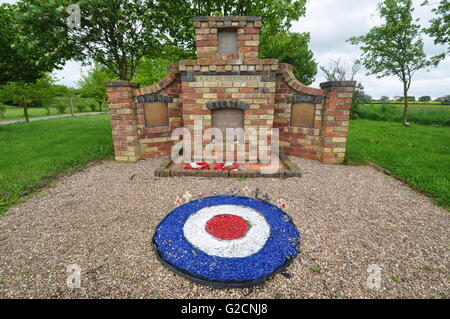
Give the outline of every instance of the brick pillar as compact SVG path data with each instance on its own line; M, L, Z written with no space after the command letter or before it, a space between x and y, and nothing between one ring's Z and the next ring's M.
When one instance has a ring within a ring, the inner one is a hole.
M114 145L114 153L116 161L130 162L134 162L140 159L140 151L137 126L138 122L136 105L133 91L139 87L139 84L125 81L119 81L115 82L106 82L110 116L112 128L112 134Z
M343 162L346 150L346 140L350 116L350 110L352 102L352 97L356 82L354 81L330 81L319 84L326 93L326 99L322 113L322 123L319 149L318 153L320 161L327 164L338 164Z

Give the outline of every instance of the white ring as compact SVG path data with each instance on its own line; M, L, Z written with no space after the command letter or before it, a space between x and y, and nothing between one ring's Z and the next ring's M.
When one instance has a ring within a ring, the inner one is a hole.
M195 247L210 255L229 258L238 258L247 257L259 251L263 247L270 235L270 226L262 215L255 210L249 207L238 205L217 205L203 208L190 216L183 226L183 232L186 239ZM215 237L208 233L205 226L208 221L213 217L222 214L230 214L238 216L244 219L251 225L244 237L232 240L222 240Z

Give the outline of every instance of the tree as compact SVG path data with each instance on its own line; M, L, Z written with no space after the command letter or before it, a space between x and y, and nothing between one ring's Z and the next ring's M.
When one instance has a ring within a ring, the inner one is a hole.
M421 96L423 97L419 97L418 101L425 102L429 102L431 101L431 97L429 96Z
M325 76L327 81L353 81L355 76L360 69L361 65L357 61L353 63L350 69L340 58L336 60L331 60L328 67L321 66L320 68L322 72L323 72Z
M183 49L173 45L164 45L157 56L145 56L142 60L136 71L136 74L132 81L139 83L142 87L150 85L155 83L159 81L166 75L167 71L167 67L171 64L176 63L180 60L190 59L194 58L191 51Z
M5 118L5 115L4 115L6 111L6 105L5 105L2 103L0 103L0 118Z
M446 95L446 96L440 98L440 100L441 104L446 105L450 105L450 95Z
M22 34L17 32L13 32L14 28L15 14L16 6L9 4L2 4L0 7L0 62L0 85L15 81L34 82L41 76L43 72L51 71L52 67L44 63L36 63L37 60L44 56L43 50L31 42L26 41Z
M46 101L49 97L48 93L41 87L39 83L37 84L22 82L9 82L0 88L0 100L6 100L13 101L17 105L23 106L25 121L29 122L28 108L33 101L38 100L42 100Z
M261 31L261 41L263 46L266 36L288 31L292 24L292 21L296 21L306 13L305 6L306 0L260 0L258 1L250 0L167 0L165 1L158 1L158 10L163 16L166 33L168 38L173 39L174 45L188 49L193 50L195 45L195 36L193 25L192 18L196 16L209 16L213 15L234 16L261 16L263 21L263 27Z
M305 0L262 0L258 1L244 0L169 0L165 1L143 0L78 0L79 7L72 5L73 0L54 0L50 1L32 0L21 0L18 4L17 26L29 41L35 43L46 50L45 55L47 62L52 62L55 68L70 59L85 61L90 59L108 68L122 80L133 80L138 66L142 60L167 59L166 47L176 47L187 52L190 59L194 57L195 38L192 17L202 15L211 15L218 11L224 15L255 15L262 16L264 23L261 35L261 47L265 47L265 40L268 36L289 31L292 22L305 14ZM294 55L292 60L302 63L297 67L307 65ZM79 16L80 22L71 25L72 17L77 22ZM306 49L299 48L302 53Z
M389 97L387 96L381 96L379 101L382 103L385 103L389 101Z
M317 72L317 65L313 58L313 54L308 47L310 37L308 33L300 33L288 32L293 22L306 14L305 6L306 0L209 0L168 0L159 2L159 12L169 13L165 18L167 37L172 40L173 45L188 50L194 58L195 36L192 19L196 16L209 16L213 15L232 16L261 16L263 23L260 36L260 57L278 59L283 63L288 63L294 65L294 73L299 80L307 85L312 83Z
M327 81L353 81L356 75L360 68L360 64L358 62L354 62L350 69L340 58L336 60L331 60L328 67L321 66L320 68L324 74ZM350 115L352 119L359 118L360 114L360 108L364 103L368 103L368 99L364 95L364 88L362 84L358 82L353 92L351 110L351 114ZM371 97L370 100L371 103Z
M113 73L106 68L96 64L87 74L83 74L81 78L77 83L80 89L81 96L91 98L95 100L99 105L99 109L102 110L102 104L106 101L107 95L105 84L105 82L110 81L115 78Z
M408 102L412 102L417 100L416 99L415 96L408 96L407 99ZM405 101L405 97L401 96L399 97L398 97L397 101L405 102L403 101Z
M444 56L443 54L427 59L423 49L423 41L420 37L421 33L420 27L412 17L412 13L413 9L411 0L385 0L378 5L378 12L380 16L384 21L382 25L373 27L366 35L349 38L349 40L352 44L359 45L362 52L361 62L368 71L368 74L373 74L380 78L393 75L398 77L403 82L404 109L403 112L403 122L405 126L409 125L407 120L408 104L408 93L414 73L419 70L437 65Z
M447 0L441 0L438 6L431 11L437 16L430 21L431 25L424 31L434 38L434 43L437 44L447 45L448 47L447 49L450 54L450 2ZM425 1L422 5L427 5L429 1Z
M294 66L294 73L297 79L304 84L307 85L311 84L314 80L317 70L317 64L314 60L312 51L307 47L310 40L310 33L281 32L274 35L268 35L263 45L260 50L260 58L277 58L282 63L288 63Z
M56 65L69 59L86 60L92 60L108 68L122 80L129 81L133 78L138 64L144 56L153 53L160 45L160 39L164 40L165 36L160 30L164 14L154 11L154 1L146 0L80 0L77 5L71 5L73 0L55 0L51 1L31 0L22 0L18 5L17 25L21 30L23 34L28 34L28 40L36 43L46 49L46 53Z

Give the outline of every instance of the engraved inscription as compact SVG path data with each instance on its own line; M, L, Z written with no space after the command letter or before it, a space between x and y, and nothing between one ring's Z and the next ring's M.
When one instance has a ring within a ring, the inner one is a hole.
M197 82L261 82L261 76L255 75L198 75L195 77Z

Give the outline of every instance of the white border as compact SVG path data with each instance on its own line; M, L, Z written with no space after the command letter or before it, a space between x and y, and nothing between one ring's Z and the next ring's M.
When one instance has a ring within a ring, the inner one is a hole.
M209 255L230 258L240 258L247 257L259 251L263 247L270 235L270 226L262 215L252 208L240 205L216 205L203 208L190 216L183 226L183 232L186 239L195 247ZM213 236L206 231L206 223L215 216L222 214L232 214L240 217L249 222L251 226L245 236L234 240L222 240Z

